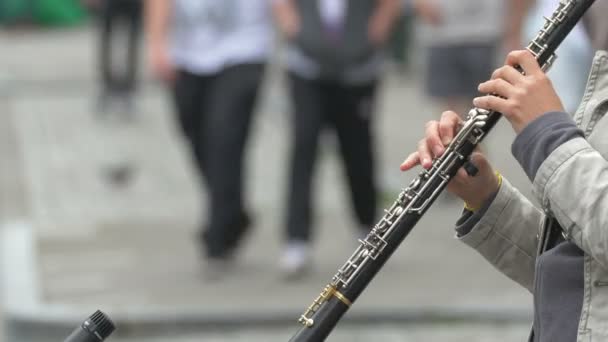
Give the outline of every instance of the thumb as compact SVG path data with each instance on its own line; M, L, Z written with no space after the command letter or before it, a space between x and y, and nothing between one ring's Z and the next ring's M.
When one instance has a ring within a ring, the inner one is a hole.
M479 170L482 174L486 172L491 171L492 168L489 162L485 156L480 152L473 152L470 158L471 163L473 163Z

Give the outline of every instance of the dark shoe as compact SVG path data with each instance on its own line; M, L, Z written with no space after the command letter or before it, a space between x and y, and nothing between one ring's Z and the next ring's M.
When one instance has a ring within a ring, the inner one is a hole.
M252 225L252 221L249 215L245 211L240 216L234 227L228 231L230 231L234 233L226 237L225 246L228 251L232 252L237 249L240 244L248 233Z
M252 224L252 221L247 213L242 213L234 227L229 227L232 229L227 229L231 234L224 236L224 240L222 248L222 253L214 253L213 255L209 255L210 243L208 233L208 228L207 223L203 225L198 234L198 239L201 246L201 250L202 254L213 258L217 257L222 258L233 258L237 248L249 231Z

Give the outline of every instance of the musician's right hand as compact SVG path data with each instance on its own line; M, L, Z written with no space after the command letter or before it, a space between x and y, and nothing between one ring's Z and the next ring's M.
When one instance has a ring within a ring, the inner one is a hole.
M460 127L462 121L459 115L451 110L443 113L439 121L431 121L426 124L425 137L419 141L417 151L409 155L401 165L401 171L407 171L419 165L428 170L432 165L433 159L440 157L445 151L445 147L451 142ZM446 189L460 198L467 203L469 207L480 208L485 202L491 198L498 189L499 184L498 179L491 165L482 153L478 152L474 152L471 156L471 162L478 168L479 172L474 176L469 176L463 168L460 169Z

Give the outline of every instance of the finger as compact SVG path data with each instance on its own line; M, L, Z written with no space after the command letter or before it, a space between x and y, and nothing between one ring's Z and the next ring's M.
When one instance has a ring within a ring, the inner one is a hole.
M452 188L452 190L456 190L460 188L465 188L467 185L469 181L469 177L467 173L464 168L460 168L450 182L450 188Z
M470 162L474 164L480 171L480 173L484 173L487 169L491 168L490 164L485 155L479 152L473 152L470 157Z
M507 65L495 70L492 75L491 79L503 79L509 83L514 85L518 84L524 80L524 75L522 75L520 71L516 70L513 66Z
M455 177L454 177L457 181L458 182L462 184L466 183L468 181L469 175L464 168L460 168L457 172Z
M429 121L426 126L426 131L425 135L428 147L433 153L435 158L443 154L445 149L440 136L439 127L439 122L435 121Z
M452 111L447 111L442 114L439 124L439 130L442 142L444 146L447 146L452 140L462 120L458 114Z
M515 90L514 85L501 78L491 80L480 84L478 88L480 92L488 94L498 95L504 98L511 98Z
M420 161L419 154L418 152L414 152L408 156L400 166L400 170L402 171L406 171L411 169L417 165L418 165Z
M426 169L430 168L432 165L432 155L430 150L429 149L426 139L422 139L418 144L418 148L419 160L421 166Z
M523 70L526 75L532 75L540 73L544 73L543 72L536 59L529 51L525 50L517 50L519 51L514 51L508 54L505 63L506 65L515 66L519 66Z
M504 114L507 113L508 107L509 109L507 100L496 96L487 95L487 96L478 97L473 100L474 105L479 108L497 111Z
M469 158L469 162L475 166L479 171L477 175L487 174L487 172L493 172L491 165L486 157L482 153L478 152L473 152ZM458 171L454 178L459 184L463 184L467 182L471 180L469 179L477 176L471 176L463 166Z
M478 152L473 152L469 160L470 163L476 167L479 171L476 175L483 174L491 166L484 155ZM468 184L474 176L471 176L467 171L465 167L461 167L453 178L455 184L458 185L463 186Z

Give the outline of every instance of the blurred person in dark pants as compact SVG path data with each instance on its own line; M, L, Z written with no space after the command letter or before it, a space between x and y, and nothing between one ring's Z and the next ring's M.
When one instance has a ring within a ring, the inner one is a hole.
M427 92L429 96L439 102L441 106L466 116L472 100L478 93L477 86L491 74L498 62L498 53L502 47L512 50L521 46L521 28L527 0L405 0L406 6L419 16L421 23L418 27L427 53L425 75Z
M401 0L375 0L371 1L347 0L273 0L275 17L279 28L289 41L288 64L291 95L294 109L292 126L293 134L287 207L286 244L280 262L281 269L289 277L300 274L309 266L312 217L312 185L320 134L326 125L335 131L344 163L346 179L350 187L352 204L359 225L356 229L356 235L360 236L369 231L375 219L377 207L376 201L377 191L374 177L373 124L377 85L384 59L383 49L402 10Z
M117 103L123 107L117 109L125 115L133 115L134 105L134 97L138 67L138 52L141 29L142 5L142 0L84 0L86 4L97 12L99 17L99 65L101 84L101 91L98 104L98 110L101 114L105 114ZM117 40L125 38L124 46L117 45Z
M201 241L207 256L207 277L221 276L251 222L244 200L243 189L244 153L257 97L272 42L272 25L268 0L147 0L147 25L152 66L156 74L172 89L179 123L191 149L200 177L202 185L206 185L208 196L208 220L201 229Z
M126 139L134 133L130 130L134 127L128 124L135 116L135 98L139 60L139 44L141 33L142 9L142 0L82 0L85 6L89 8L97 17L98 31L98 43L97 48L100 89L96 104L96 112L102 134L106 138L100 144L106 152L101 154L101 174L111 187L124 188L131 182L135 175L136 165L136 156Z

